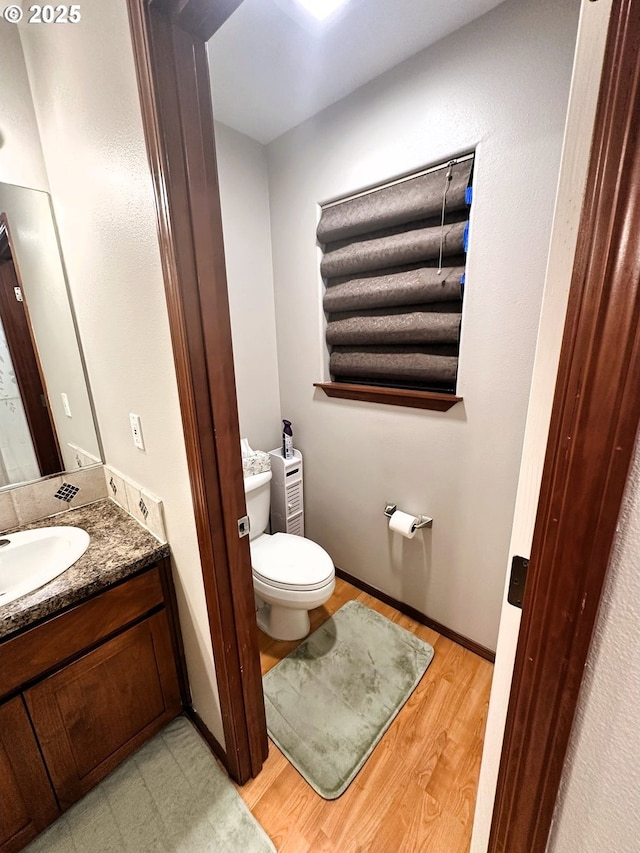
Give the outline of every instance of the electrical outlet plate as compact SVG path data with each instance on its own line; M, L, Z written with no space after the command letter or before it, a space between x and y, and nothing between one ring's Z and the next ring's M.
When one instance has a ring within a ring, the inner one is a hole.
M134 445L141 450L145 450L142 434L140 416L130 412L130 421Z
M71 418L72 415L67 394L62 391L61 395L63 407L64 412L67 417Z

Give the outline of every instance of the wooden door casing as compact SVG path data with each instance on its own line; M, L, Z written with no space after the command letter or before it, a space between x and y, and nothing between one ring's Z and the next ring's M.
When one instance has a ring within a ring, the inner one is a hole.
M219 27L239 4L241 0L208 3L150 4L142 0L127 0L149 161L154 183L165 289L210 631L213 648L225 746L221 747L199 718L193 718L236 782L243 783L259 772L268 753L268 745L248 540L238 538L238 519L246 514L230 325L206 47L200 28Z
M583 677L640 422L640 166L640 0L613 0L562 347L525 594L489 846L490 853L536 853L546 848Z

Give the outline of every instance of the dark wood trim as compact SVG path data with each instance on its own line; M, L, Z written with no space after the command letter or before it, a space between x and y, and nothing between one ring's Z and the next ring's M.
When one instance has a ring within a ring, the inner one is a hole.
M333 382L326 383L314 383L315 387L322 389L326 395L330 397L399 406L446 412L463 398L451 394L403 389L377 387L373 386Z
M495 663L495 652L445 626L414 608L398 600L356 577L337 567L335 569L336 576L349 583L380 601L390 606L419 623L428 627L450 640L490 662Z
M193 706L189 705L184 708L184 715L193 723L211 750L214 755L222 764L229 771L227 754L222 746L209 729Z
M592 149L536 523L505 734L489 850L493 853L528 853L545 850L584 671L640 419L640 139L640 0L614 0L606 49Z
M189 2L147 5L141 0L127 0L148 154L154 183L162 261L171 334L207 606L216 669L226 747L226 764L233 778L241 784L258 773L268 753L268 748L248 540L238 538L237 520L246 513L242 474L234 374L206 47L203 39L181 28L179 19L188 13Z
M179 619L178 605L173 578L170 557L165 557L158 565L165 606L170 630L179 686L180 696L183 707L190 707L192 701L182 635Z
M217 0L213 3L209 0L156 0L151 0L165 9L166 14L185 31L197 36L205 42L214 34L237 8L243 0Z

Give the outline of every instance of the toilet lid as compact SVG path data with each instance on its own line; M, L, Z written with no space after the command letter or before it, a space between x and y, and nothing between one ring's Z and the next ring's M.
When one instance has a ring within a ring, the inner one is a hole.
M250 543L252 567L254 575L269 585L278 588L297 590L311 590L320 588L328 583L334 575L334 568L332 560L325 550L310 540L291 534L277 533L272 535L264 535Z

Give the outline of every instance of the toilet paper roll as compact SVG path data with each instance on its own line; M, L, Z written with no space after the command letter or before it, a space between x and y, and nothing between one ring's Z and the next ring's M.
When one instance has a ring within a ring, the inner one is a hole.
M405 538L412 539L416 533L416 529L415 525L418 523L419 519L404 512L397 510L391 516L389 523L389 528L394 532L398 533Z

